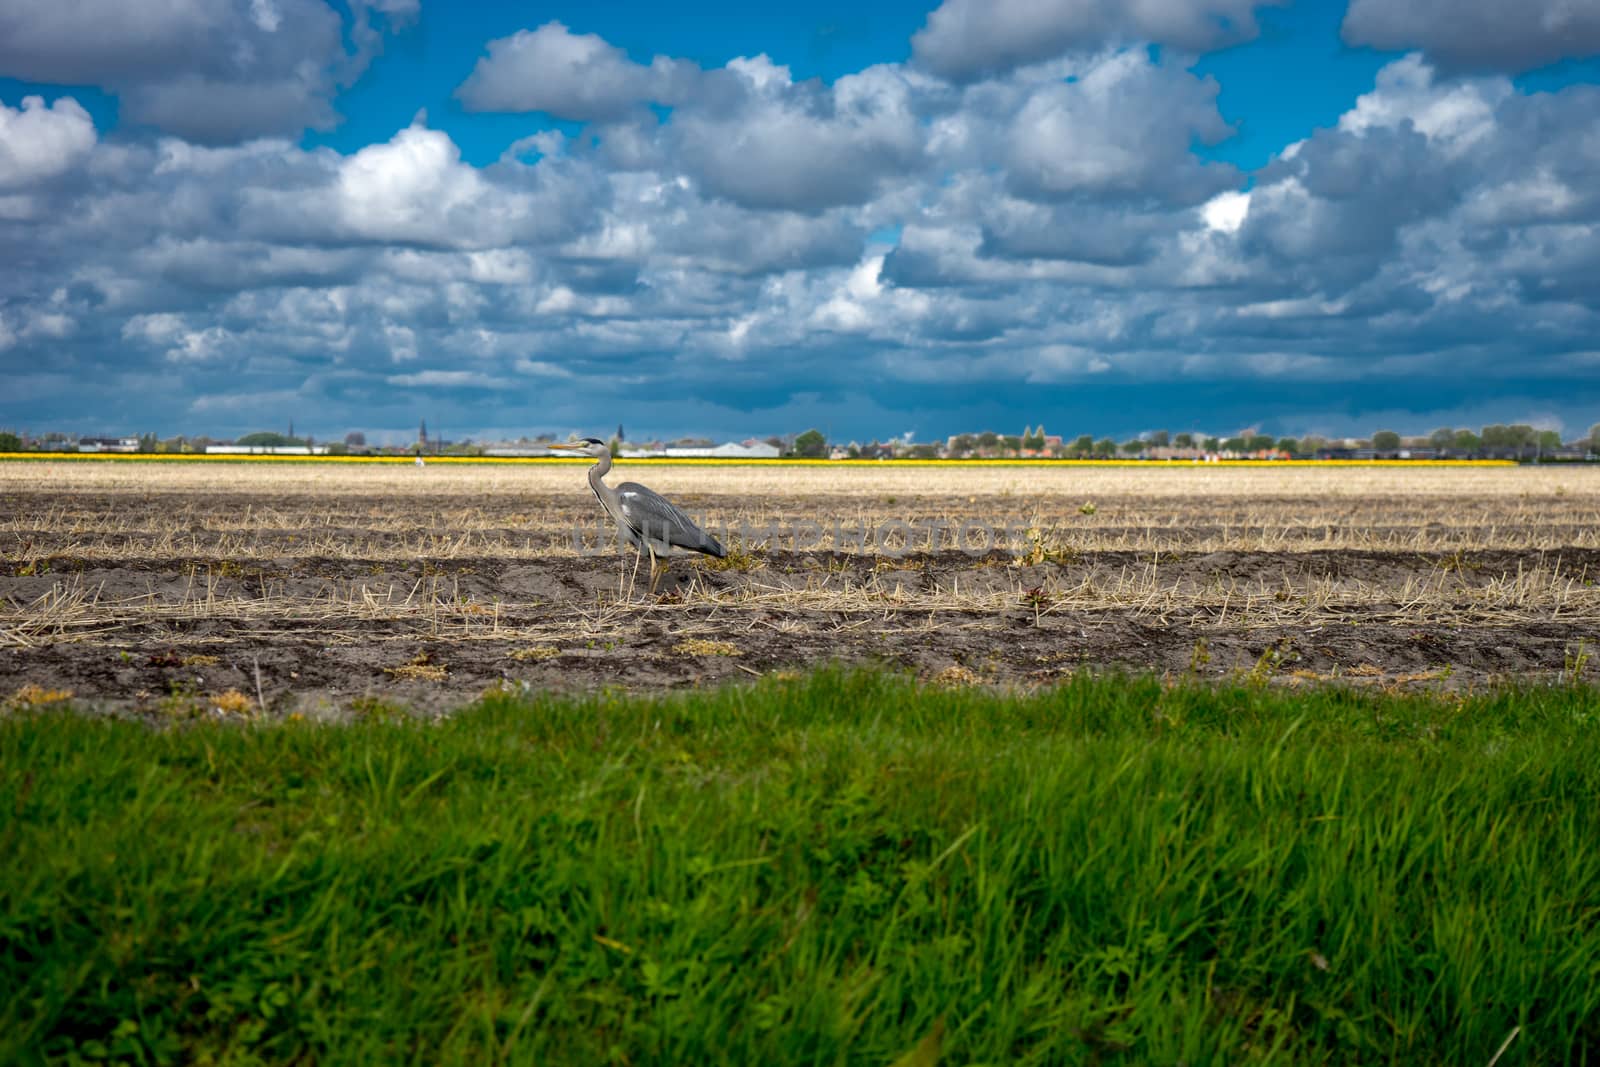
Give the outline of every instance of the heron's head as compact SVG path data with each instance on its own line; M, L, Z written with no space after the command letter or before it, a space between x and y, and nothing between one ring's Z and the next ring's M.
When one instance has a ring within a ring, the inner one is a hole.
M610 449L606 442L590 437L575 442L561 443L552 443L548 447L554 450L570 452L595 458L610 455Z

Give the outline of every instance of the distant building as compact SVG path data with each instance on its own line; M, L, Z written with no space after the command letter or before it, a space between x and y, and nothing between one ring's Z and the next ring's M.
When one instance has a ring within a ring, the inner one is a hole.
M138 437L109 438L105 437L87 437L79 439L77 446L78 452L95 453L137 453L140 445Z
M623 444L619 446L619 457L624 459L633 458L660 458L666 455L667 446L658 440L644 443L631 445Z
M767 442L752 438L741 442L728 442L713 446L709 441L690 444L676 443L663 446L651 443L655 446L633 447L623 446L620 450L620 458L639 459L664 458L722 458L755 459L778 458L781 454L780 449Z
M777 447L761 440L749 439L738 443L730 442L715 447L711 453L715 456L753 459L762 458L778 458L781 453Z
M482 453L485 457L508 458L522 458L547 457L555 454L545 445L534 443L497 443L484 446Z
M256 455L283 455L287 456L324 455L329 454L327 445L315 446L247 446L222 444L224 445L208 445L205 449L206 454L228 455L233 454Z

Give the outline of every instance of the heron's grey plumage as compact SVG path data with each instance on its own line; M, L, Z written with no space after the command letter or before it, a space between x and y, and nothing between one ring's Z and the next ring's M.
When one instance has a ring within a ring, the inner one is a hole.
M612 488L603 479L613 466L609 450L599 439L589 438L578 444L554 447L580 451L598 460L588 473L589 484L597 499L630 544L647 549L652 556L652 571L655 558L698 552L720 558L725 556L725 549L714 537L699 528L682 510L660 495L638 483L628 481Z
M725 557L725 551L716 539L696 526L684 512L660 495L638 483L626 482L617 487L621 511L627 524L636 535L675 548L707 554L719 558ZM664 554L658 546L657 555Z

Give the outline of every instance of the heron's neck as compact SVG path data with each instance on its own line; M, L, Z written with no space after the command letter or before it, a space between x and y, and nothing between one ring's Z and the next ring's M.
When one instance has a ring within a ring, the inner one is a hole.
M604 455L598 459L596 463L588 472L588 479L591 486L596 495L609 510L613 510L617 502L617 492L603 481L603 477L611 470L612 460L609 455Z

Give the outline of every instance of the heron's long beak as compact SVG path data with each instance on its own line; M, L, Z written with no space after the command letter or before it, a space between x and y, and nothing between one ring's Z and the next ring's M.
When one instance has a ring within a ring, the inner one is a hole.
M549 443L546 447L551 449L567 451L568 450L577 451L587 446L575 443Z

